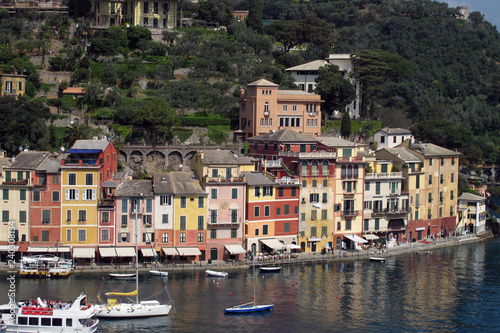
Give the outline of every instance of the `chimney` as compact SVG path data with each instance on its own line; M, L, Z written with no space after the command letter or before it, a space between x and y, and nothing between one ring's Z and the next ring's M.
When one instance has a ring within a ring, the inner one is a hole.
M205 158L204 157L204 153L201 149L199 152L201 159Z

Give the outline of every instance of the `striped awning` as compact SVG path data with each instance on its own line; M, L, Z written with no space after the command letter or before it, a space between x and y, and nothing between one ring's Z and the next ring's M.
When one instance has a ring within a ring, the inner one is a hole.
M73 249L73 258L87 258L91 259L95 258L95 249L93 248L80 248L76 247L74 248Z

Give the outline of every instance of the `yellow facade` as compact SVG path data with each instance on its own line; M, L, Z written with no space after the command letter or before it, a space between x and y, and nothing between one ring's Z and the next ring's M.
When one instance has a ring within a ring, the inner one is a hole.
M62 233L63 243L70 245L97 245L98 241L98 199L99 169L90 167L86 168L78 167L73 168L69 167L63 167L61 174L62 181L61 185Z
M25 95L26 75L20 75L15 72L13 73L5 73L0 76L1 90L1 96L10 96L17 97Z

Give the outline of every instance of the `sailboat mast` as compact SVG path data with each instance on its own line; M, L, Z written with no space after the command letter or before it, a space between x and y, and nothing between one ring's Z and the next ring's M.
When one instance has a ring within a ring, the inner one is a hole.
M136 301L137 305L139 303L138 286L138 226L137 217L138 203L138 199L136 199L135 208L135 218L134 227L135 247L135 254L136 280L136 292L137 290L136 297Z
M253 290L254 289L253 301L254 307L256 304L256 280L255 267L255 263L254 258L252 258L253 264L253 276L254 274L253 278L254 286Z

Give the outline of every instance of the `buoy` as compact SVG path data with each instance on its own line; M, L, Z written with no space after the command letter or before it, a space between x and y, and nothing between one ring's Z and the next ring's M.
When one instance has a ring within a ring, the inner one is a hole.
M231 296L232 296L232 293L228 294Z
M394 281L397 281L397 279L394 279Z
M313 290L313 293L316 293L316 290Z
M474 295L474 297L477 297L477 295Z
M255 296L252 296L252 300L254 297Z
M239 302L240 306L242 303L243 302Z
M298 284L298 281L296 281L296 284Z
M337 296L337 299L339 299L339 296Z

